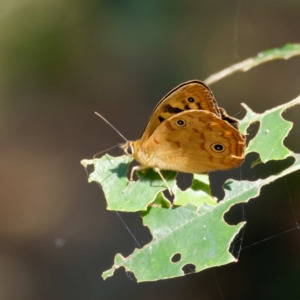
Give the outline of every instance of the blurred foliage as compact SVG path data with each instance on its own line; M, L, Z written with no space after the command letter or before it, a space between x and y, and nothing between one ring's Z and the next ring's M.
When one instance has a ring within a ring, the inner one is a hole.
M264 49L270 49L289 43L299 42L300 2L292 0L231 1L215 0L116 1L104 0L0 0L0 163L2 172L0 193L1 265L1 299L19 300L48 299L118 299L125 294L132 299L140 298L142 292L145 299L171 299L197 298L220 299L220 293L209 271L180 279L180 284L156 283L139 288L126 277L119 280L101 281L99 271L108 268L113 259L111 253L120 252L125 255L133 251L133 242L122 223L111 213L106 213L104 197L98 187L86 185L86 177L78 162L83 157L89 157L120 142L119 137L92 115L97 109L130 139L138 138L154 106L165 93L181 82L196 78L202 79L237 62L253 56ZM251 299L285 298L288 290L291 300L299 287L293 283L298 282L297 255L297 240L284 233L280 238L272 239L242 252L243 260L233 266L216 269L224 299L243 298L246 292ZM257 113L293 99L299 95L299 57L288 61L277 61L245 73L233 75L213 86L213 91L219 104L230 114L242 118L239 103L244 101ZM288 203L289 195L298 204L299 176L295 173L284 181L276 181L276 187L262 189L264 199L247 204L247 227L244 243L249 244L292 227L294 223ZM283 116L296 124L292 132L285 142L290 149L299 152L298 126L299 111L297 107ZM259 165L252 170L246 160L242 170L243 179L266 175ZM215 195L217 187L222 185L226 177L237 174L218 173L211 177ZM125 221L131 229L136 227L136 217L130 219L125 213ZM137 233L139 242L147 240L146 230ZM65 240L65 245L58 250L55 242L58 238ZM281 165L269 163L268 167L280 169ZM255 128L249 134L254 134Z
M71 75L78 70L79 62L84 62L85 57L89 57L90 45L90 36L92 32L93 19L90 14L89 2L74 0L76 1L43 0L45 1L30 0L32 1L5 1L2 4L3 9L1 17L0 32L1 84L6 83L12 86L16 85L21 86L31 85L35 86L52 83L55 84Z

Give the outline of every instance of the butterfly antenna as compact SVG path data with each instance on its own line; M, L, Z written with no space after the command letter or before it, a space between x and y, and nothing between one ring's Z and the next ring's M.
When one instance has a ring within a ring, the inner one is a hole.
M128 141L113 125L101 115L97 112L94 113L98 116L110 126L123 138L126 142Z
M97 158L95 157L97 156L104 152L107 152L112 149L121 145L118 145L120 144L116 145L105 150L99 152L94 155L93 158Z

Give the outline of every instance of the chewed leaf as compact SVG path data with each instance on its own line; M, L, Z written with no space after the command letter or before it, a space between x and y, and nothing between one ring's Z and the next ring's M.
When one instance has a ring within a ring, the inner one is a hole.
M249 58L243 61L233 65L214 74L213 74L203 81L207 84L210 85L220 80L225 77L237 72L241 71L245 72L263 63L275 60L276 59L288 59L292 57L300 55L300 44L294 43L296 44L287 44L281 48L277 48L264 51L259 53L257 56Z
M100 159L86 160L82 161L83 166L94 165L94 170L89 177L89 181L96 181L102 186L107 202L109 210L114 210L131 212L146 210L149 204L153 203L159 194L167 188L157 173L150 169L138 172L139 181L129 183L127 176L129 165L132 159L126 156L116 157L105 155ZM253 166L261 161L264 163L272 159L283 159L292 154L290 150L283 145L283 141L292 127L292 123L283 119L281 115L285 109L300 103L300 96L294 100L290 102L260 114L255 113L245 105L243 105L248 112L241 122L241 130L244 134L248 126L255 122L260 122L260 126L256 137L250 141L247 152L258 152L261 158L255 162ZM209 205L215 205L216 203L210 195L209 181L207 175L194 175L194 179L191 187L183 192L175 183L176 172L166 171L162 171L163 175L174 194L174 205L185 205L189 203L197 206L201 206L205 203ZM162 195L163 201L167 201Z
M146 210L148 205L154 201L160 192L166 189L163 182L157 173L150 169L144 171L147 173L138 172L139 181L134 181L129 183L127 176L129 165L132 160L130 157L126 156L117 157L113 157L106 155L99 159L85 160L81 162L86 168L89 164L94 166L94 171L89 176L89 182L95 181L101 185L107 201L107 209L110 210L126 211L130 212ZM175 183L175 172L164 172L165 178L171 188ZM144 192L148 189L147 193Z
M166 186L158 174L151 169L136 172L138 176L138 181L129 182L127 176L129 165L132 159L127 156L114 157L106 155L99 159L84 160L80 163L86 167L90 165L94 165L94 171L89 174L89 182L96 181L102 186L107 202L107 209L112 210L132 212L146 210L148 205L154 202L157 206L160 198L162 206L170 206L170 204L165 204L168 202L163 195L157 198L160 192L166 190ZM217 204L210 195L209 181L207 175L196 175L191 188L184 192L176 185L175 178L178 173L171 171L161 171L163 175L174 195L174 203L177 205L182 205L186 203L191 203L197 205L201 205L205 203L212 205ZM184 196L186 192L189 197Z
M153 236L153 241L141 249L136 249L130 257L125 258L119 254L115 258L115 263L112 269L103 274L104 279L108 276L112 275L114 270L122 266L127 270L133 272L138 282L145 281L150 281L175 277L184 275L183 267L188 264L194 264L197 271L217 265L225 264L235 260L229 252L223 249L228 248L228 244L234 235L238 233L242 225L230 226L223 222L221 218L216 219L211 212L198 212L198 207L191 205L183 206L175 209L161 209L153 207L149 209L147 213L144 217L144 224L150 228ZM172 262L172 257L178 253L180 254L180 259L177 263ZM222 235L218 234L222 231Z
M141 249L136 249L132 254L126 258L119 254L115 258L115 263L111 269L103 273L103 279L113 275L114 271L121 266L135 274L137 281L148 281L184 276L184 267L190 264L194 265L196 273L210 267L223 265L236 260L228 250L232 241L243 225L243 222L233 226L228 225L223 219L224 214L234 205L240 203L245 203L258 196L262 187L267 184L294 171L300 170L300 155L292 152L283 146L283 140L291 128L291 124L280 117L283 110L299 103L299 97L289 103L261 114L256 114L247 108L247 114L242 123L242 128L245 132L248 125L259 120L262 124L258 133L249 146L253 145L251 149L256 149L265 160L276 157L282 159L288 156L294 157L295 161L291 166L280 173L254 182L229 180L224 184L225 197L218 205L212 201L197 202L197 187L201 187L201 193L204 198L209 194L209 181L205 181L205 174L201 179L201 185L196 181L201 177L195 177L191 189L186 190L186 194L181 192L177 192L178 197L174 203L185 206L169 208L165 205L149 207L147 211L142 214L144 225L148 226L154 239ZM272 126L276 121L279 125L275 128L280 134L272 134ZM267 143L264 134L270 134L271 138ZM175 254L179 257L175 263L172 259ZM265 146L276 150L267 152ZM194 205L188 203L191 199L195 199ZM176 190L176 186L172 187Z
M177 186L173 188L175 193L174 205L178 205L182 206L187 204L189 203L197 206L201 206L205 203L211 205L216 205L217 203L211 196L210 184L208 175L204 174L194 174L192 185L191 187L184 191L180 190Z
M225 190L225 197L217 206L210 206L204 205L201 209L190 204L180 207L169 209L165 209L154 207L150 207L147 212L143 213L144 225L148 226L153 236L153 240L141 249L136 249L131 255L126 258L119 254L116 255L113 267L102 275L104 279L113 275L116 268L123 267L128 271L133 272L138 282L145 281L151 281L176 277L184 275L183 269L185 265L192 264L196 266L195 271L197 272L210 267L223 265L237 260L228 251L231 242L244 224L240 223L237 225L228 225L223 219L224 214L235 204L248 202L251 198L255 198L259 195L261 187L296 170L300 170L300 154L294 154L295 161L293 165L279 174L255 182L230 180L227 185L231 188ZM176 262L172 262L172 257L176 254L180 254L180 260Z
M163 172L163 175L174 194L173 205L166 199L162 191L166 190L165 184L153 170L138 173L138 181L128 184L127 174L131 159L127 157L111 157L107 155L101 159L81 161L84 166L94 165L94 171L90 174L89 181L96 181L102 186L108 205L108 209L124 211L142 211L143 224L148 227L154 239L141 249L137 249L127 257L117 254L112 267L101 275L105 279L113 275L116 269L123 267L128 271L132 271L138 281L152 281L185 275L187 266L193 265L196 272L215 266L223 265L236 260L229 250L231 243L244 224L243 222L236 225L228 225L224 220L224 215L234 204L245 203L259 195L262 187L290 173L300 170L300 154L295 154L283 145L283 141L288 134L292 127L292 123L283 119L282 114L284 110L300 103L300 96L297 99L260 114L254 112L247 106L243 105L247 112L246 116L241 122L241 130L244 134L251 123L259 122L259 129L257 135L250 141L246 153L257 152L260 156L252 165L291 157L295 159L294 163L280 173L258 181L237 181L230 179L224 184L225 198L218 204L210 195L209 178L205 175L195 175L191 187L184 191L180 190L176 184L176 172ZM278 49L274 49L263 52L256 56L234 65L208 78L205 83L211 83L237 71L245 71L262 63L275 59L285 59L300 54L300 44L290 44Z
M294 100L290 102L269 110L268 110L261 114L253 112L247 105L243 104L243 107L246 109L247 113L243 120L239 123L241 123L240 130L245 134L248 126L252 123L256 122L260 122L260 126L257 134L255 138L251 140L248 146L246 153L255 152L259 153L261 161L265 163L270 160L278 160L283 159L287 157L293 153L283 145L283 141L288 134L292 127L292 123L283 119L282 114L286 109L300 103L300 96Z

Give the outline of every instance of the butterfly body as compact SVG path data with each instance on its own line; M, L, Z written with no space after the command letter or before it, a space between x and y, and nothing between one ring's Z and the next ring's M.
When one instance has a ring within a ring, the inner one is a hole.
M244 161L245 143L245 137L238 131L238 121L227 115L224 109L218 107L213 95L209 88L199 80L193 80L180 85L165 96L158 104L154 110L142 135L140 140L127 142L122 146L126 154L130 155L141 164L138 168L153 168L156 170L171 170L189 173L204 173L217 170L227 170L238 166Z

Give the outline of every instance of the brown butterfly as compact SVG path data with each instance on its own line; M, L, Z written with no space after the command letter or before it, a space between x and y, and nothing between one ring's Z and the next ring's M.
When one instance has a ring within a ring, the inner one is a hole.
M153 168L161 177L167 186L167 184L159 170L170 170L189 173L204 173L219 170L226 170L237 167L244 161L245 145L245 137L238 131L238 120L227 115L224 109L219 108L211 91L204 83L198 80L192 80L181 84L168 93L157 105L152 113L140 139L136 141L127 141L122 147L127 155L130 155L141 164L132 168L131 172L130 181L133 177L134 171L146 168Z

